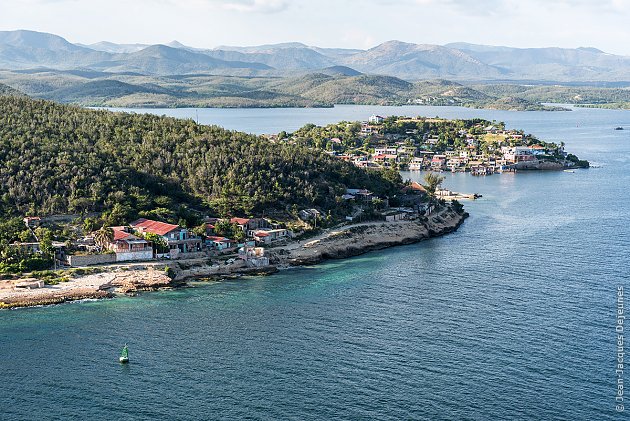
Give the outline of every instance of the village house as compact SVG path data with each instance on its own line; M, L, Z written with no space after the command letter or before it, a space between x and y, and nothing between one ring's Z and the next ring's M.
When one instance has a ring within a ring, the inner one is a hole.
M171 257L176 257L181 253L197 252L202 250L202 243L201 239L191 234L189 230L180 226L152 220L141 218L130 224L132 228L142 234L149 233L155 234L160 236L165 240L170 251Z
M317 219L322 214L316 209L304 209L299 211L298 215L301 220L306 221Z
M40 244L39 242L15 242L11 244L12 247L21 250L22 252L33 253L41 253Z
M346 189L346 194L349 195L353 196L353 200L354 199L361 202L368 202L372 201L373 197L373 193L368 190L364 189Z
M488 133L496 134L498 130L496 126L492 125L485 127L484 130L487 134Z
M41 223L41 218L39 217L27 217L23 218L23 222L24 222L26 227L31 229L39 227Z
M377 115L373 115L369 117L368 122L374 124L380 124L384 122L385 118L381 116Z
M506 161L513 163L536 160L535 159L530 148L526 146L518 146L514 147L502 147L501 150L503 154Z
M384 163L387 158L387 155L383 154L377 154L372 157L372 161L378 163Z
M209 249L218 251L219 252L227 252L236 250L238 245L236 240L231 239L226 237L216 236L210 236L206 238L206 244Z
M434 155L431 161L431 169L436 170L441 170L446 168L446 156L444 155Z
M408 193L421 194L425 194L427 193L425 187L423 186L419 183L415 181L412 181L411 183L403 188L403 192Z
M265 251L263 247L259 247L243 246L238 251L238 257L246 262L248 267L260 267L269 265L269 258L265 256Z
M360 130L361 135L366 136L376 134L380 133L379 132L379 126L376 126L371 124L367 122L363 122L361 125L361 132Z
M375 155L397 155L398 153L398 148L396 147L387 146L383 147L379 147L375 148Z
M421 157L413 157L409 164L409 170L413 171L417 171L422 170L424 159Z
M114 238L107 248L116 254L116 260L117 262L141 260L149 260L154 257L152 244L150 242L136 236L129 232L130 231L128 227L111 227L114 233Z
M530 147L531 153L534 155L542 155L546 154L546 149L544 146L537 144Z
M238 225L239 227L247 237L251 237L254 231L260 229L267 228L271 227L269 223L266 219L262 218L236 218L231 218L230 222Z
M457 157L455 156L450 158L449 158L446 163L447 168L452 171L463 170L466 166L468 162L468 158Z
M253 236L257 244L262 245L268 245L276 242L285 240L289 237L289 233L287 229L280 228L280 229L259 230L254 232Z
M341 139L340 139L336 137L335 138L331 138L330 140L331 144L336 145L341 145L342 143Z

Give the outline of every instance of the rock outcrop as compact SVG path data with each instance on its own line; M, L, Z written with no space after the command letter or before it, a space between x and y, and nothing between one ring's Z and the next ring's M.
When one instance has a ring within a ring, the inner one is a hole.
M447 210L429 217L427 221L411 221L379 222L360 224L332 232L322 238L306 243L301 247L289 250L278 250L273 257L276 263L294 266L314 264L329 259L340 259L360 255L372 251L400 245L405 245L415 243L455 231L463 222L469 214L463 213L457 213L451 210Z

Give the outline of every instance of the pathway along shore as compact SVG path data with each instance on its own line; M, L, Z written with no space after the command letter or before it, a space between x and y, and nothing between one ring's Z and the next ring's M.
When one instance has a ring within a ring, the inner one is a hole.
M208 259L198 259L136 263L99 267L100 273L82 276L54 285L48 285L43 288L17 290L13 288L14 281L0 281L0 308L10 308L57 304L69 301L85 299L111 298L119 294L132 294L138 291L149 291L181 285L188 279L221 278L246 274L269 274L277 271L279 267L288 267L315 264L325 260L346 258L394 246L411 244L450 233L456 230L468 216L466 212L458 213L449 207L433 214L425 221L366 222L328 230L313 238L269 249L270 266L259 268L248 268L243 261L239 260L232 264L210 264Z

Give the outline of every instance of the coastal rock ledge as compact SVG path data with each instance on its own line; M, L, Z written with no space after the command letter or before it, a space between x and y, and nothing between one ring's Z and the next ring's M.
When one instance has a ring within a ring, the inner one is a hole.
M132 294L138 291L150 291L172 286L172 279L162 271L151 267L141 269L113 268L108 271L79 277L66 282L62 282L56 285L47 285L43 288L27 289L20 290L13 288L14 281L0 281L0 308L11 308L58 304L71 301L90 299L112 298L117 293Z
M339 259L351 257L373 251L395 246L413 244L427 239L444 235L456 231L468 216L466 212L458 213L450 208L431 216L425 221L368 222L349 226L333 231L313 240L309 241L298 247L284 247L272 255L273 262L281 265L294 266L315 264L328 259Z

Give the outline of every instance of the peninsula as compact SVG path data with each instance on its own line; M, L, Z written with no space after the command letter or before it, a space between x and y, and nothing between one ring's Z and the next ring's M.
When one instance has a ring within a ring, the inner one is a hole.
M326 151L330 155L351 163L360 168L434 171L469 172L474 175L485 175L522 170L558 170L590 167L589 163L564 150L564 143L545 142L521 130L506 129L505 123L480 119L453 119L394 116L387 117L372 115L366 122L342 122L321 127L309 124L292 133L283 132L268 137L274 142L302 145Z

